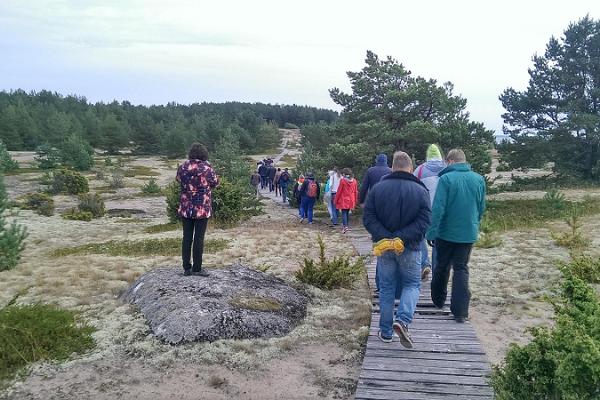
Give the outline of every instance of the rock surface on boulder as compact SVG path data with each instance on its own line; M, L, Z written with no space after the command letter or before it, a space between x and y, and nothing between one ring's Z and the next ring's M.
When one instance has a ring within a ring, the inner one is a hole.
M195 276L184 276L181 268L159 268L151 271L140 277L123 295L124 300L138 307L148 322L151 329L159 338L168 343L174 344L197 341L214 341L220 339L240 339L279 336L285 335L298 324L306 316L307 297L288 285L282 280L267 274L247 268L241 265L234 265L223 269L207 269L209 277Z

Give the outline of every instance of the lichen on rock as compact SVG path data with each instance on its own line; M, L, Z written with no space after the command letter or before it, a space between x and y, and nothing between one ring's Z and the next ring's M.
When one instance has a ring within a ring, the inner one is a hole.
M223 269L208 269L209 276L184 276L180 268L158 268L147 273L134 282L124 294L122 299L138 307L146 319L153 333L162 340L171 344L199 341L213 341L221 339L244 339L264 337L283 336L300 323L305 316L308 298L276 277L237 264Z

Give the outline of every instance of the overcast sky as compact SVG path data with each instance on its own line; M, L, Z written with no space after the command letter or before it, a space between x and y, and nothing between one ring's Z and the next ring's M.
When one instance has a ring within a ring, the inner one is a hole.
M487 1L352 1L310 0L240 1L68 0L0 0L0 89L50 90L65 94L83 95L92 101L128 100L135 104L163 104L170 101L185 103L232 100L289 104L303 104L339 110L329 97L328 88L350 89L346 71L357 71L363 67L366 50L372 50L382 58L390 54L417 75L454 83L456 91L467 99L472 118L501 133L501 106L497 96L507 87L526 88L533 53L542 53L550 36L561 36L568 24L588 14L595 19L600 18L600 0L540 1L519 0Z

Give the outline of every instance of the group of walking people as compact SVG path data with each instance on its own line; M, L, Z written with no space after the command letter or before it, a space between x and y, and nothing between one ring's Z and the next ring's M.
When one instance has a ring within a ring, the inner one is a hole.
M431 295L434 305L442 309L446 301L449 278L452 269L453 273L450 309L457 323L463 323L468 317L470 299L468 263L472 247L478 237L480 221L485 210L485 182L482 176L472 171L462 150L453 148L444 159L437 145L430 145L427 151L427 161L413 170L413 162L409 155L402 151L395 152L390 173L379 176L383 169L383 164L371 168L365 177L368 186L365 190L363 222L374 243L374 250L377 255L376 283L379 294L381 312L379 338L386 343L392 342L394 334L398 336L401 344L409 349L413 344L408 328L412 320L419 297L421 282L433 268ZM432 248L432 264L429 261L427 244ZM394 314L395 300L400 301ZM378 162L383 159L380 154Z
M403 346L410 348L412 343L408 328L413 318L420 292L421 281L432 272L431 295L434 305L442 309L445 304L450 273L453 269L450 311L457 322L462 323L468 318L470 298L468 264L472 247L478 237L479 225L485 209L485 182L482 176L472 171L462 150L453 148L444 158L439 148L433 144L427 148L426 162L413 170L413 161L407 153L400 151L393 154L392 168L388 167L386 154L377 155L375 165L365 172L360 191L350 168L329 171L323 192L313 173L300 176L294 185L293 192L299 204L299 217L301 222L313 223L313 207L323 194L334 227L338 223L341 210L342 232L349 231L349 213L359 204L363 209L363 223L374 243L374 252L377 256L376 281L381 310L379 338L384 342L391 342L395 333ZM212 191L219 183L219 179L208 161L208 151L202 144L194 143L190 149L187 160L178 167L176 178L181 186L178 214L183 225L182 258L184 275L207 275L202 267L203 245L208 219L212 214ZM260 161L250 180L256 191L267 188L287 202L288 185L292 178L288 169L275 168L271 159ZM400 300L397 309L394 313L395 300ZM430 262L428 246L433 248Z
M328 172L328 178L322 191L321 185L315 178L313 173L308 173L306 175L300 175L293 188L293 195L297 201L300 221L301 223L307 220L309 225L313 223L313 210L316 203L322 197L326 205L331 221L331 226L337 226L341 215L342 226L341 231L345 234L349 229L349 214L354 209L358 203L358 186L352 172L349 168L345 168L340 171L336 168Z
M281 196L284 203L287 202L288 183L292 179L288 168L283 169L274 167L274 161L269 158L258 162L256 171L251 176L250 183L254 188L257 198L260 197L260 189L267 189L271 192L275 192L275 196Z

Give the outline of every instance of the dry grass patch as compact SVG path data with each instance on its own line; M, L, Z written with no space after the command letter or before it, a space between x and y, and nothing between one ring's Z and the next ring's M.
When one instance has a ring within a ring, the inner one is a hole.
M166 223L148 226L149 227L144 228L143 232L146 233L160 233L177 230L181 229L181 224L177 222L178 223L174 223L168 222L170 223Z
M282 304L274 299L266 297L262 297L247 295L238 295L231 300L230 303L233 307L258 311L278 311L282 309Z
M61 257L73 255L103 254L113 256L149 256L153 255L168 256L176 256L180 254L181 250L181 239L177 238L163 238L161 239L148 239L133 241L117 241L117 240L100 243L94 243L71 247L60 248L51 252L51 257ZM225 239L209 239L204 241L204 253L215 253L229 247L230 241Z

